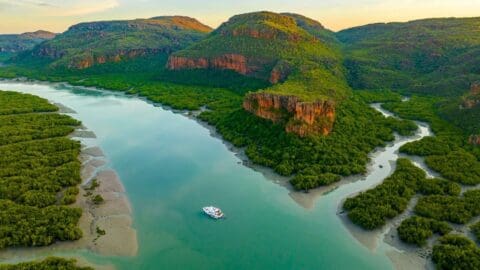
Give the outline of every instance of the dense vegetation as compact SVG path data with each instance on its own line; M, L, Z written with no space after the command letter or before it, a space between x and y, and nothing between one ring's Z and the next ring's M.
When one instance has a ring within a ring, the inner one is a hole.
M232 72L207 70L190 70L173 72L164 69L166 58L162 56L153 57L149 56L116 63L109 63L82 70L27 69L20 66L16 66L0 69L1 76L6 77L25 76L42 80L59 81L67 81L76 85L94 86L123 91L144 96L153 101L179 109L197 110L204 106L208 109L200 114L199 118L215 126L221 135L236 146L245 147L247 155L253 162L273 168L277 172L283 175L298 174L292 182L297 189L306 190L337 181L343 176L365 172L369 151L394 139L392 130L407 135L418 129L411 121L404 121L392 118L386 118L368 106L366 102L349 93L348 88L331 86L336 91L327 90L329 98L350 96L338 105L335 127L332 134L326 137L314 136L304 139L285 132L282 123L277 124L258 118L242 109L242 100L246 92L271 86L263 80L241 76ZM326 48L334 43L333 35L318 24L311 25L311 22L305 21L295 30L311 39L318 35L318 40L313 40L315 46ZM290 17L280 16L289 23L301 22L306 18L299 17L294 20ZM320 89L311 93L320 98L327 93ZM320 33L316 33L313 28L331 38L321 42ZM337 50L329 48L331 55L339 56ZM335 82L345 83L340 73ZM316 83L324 84L318 81L306 88L317 89ZM303 58L295 54L293 59L298 62ZM337 58L333 63L338 66L342 64ZM324 80L325 76L317 76L319 80ZM272 41L261 40L267 45ZM303 84L311 81L301 79ZM287 46L297 46L292 42ZM289 83L284 83L282 87L286 87ZM297 90L296 83L292 89ZM268 54L274 54L273 49Z
M253 68L249 75L258 78L269 80L272 70L277 70L288 76L283 83L264 89L268 92L285 95L295 95L305 101L332 99L338 100L347 97L349 89L345 79L341 56L338 44L332 32L326 29L319 23L299 15L291 14L279 14L268 12L257 12L234 16L227 22L223 24L205 39L183 50L173 53L173 55L195 59L202 58L213 59L220 56L233 53L246 57L248 66Z
M348 70L348 78L352 88L361 89L393 89L400 92L435 96L445 98L437 106L437 114L460 127L465 131L471 134L480 134L480 106L466 109L461 106L465 96L475 82L480 81L480 71L477 64L480 58L480 39L478 35L478 28L480 24L480 18L446 18L444 19L429 19L400 23L374 24L348 29L337 33L337 38L343 43L346 57L345 64Z
M0 265L0 270L94 270L90 267L82 267L76 266L76 261L72 259L66 259L53 257L49 257L41 261L33 262L29 262L10 265Z
M434 246L432 259L435 263L438 270L461 270L480 269L480 249L470 240L462 236L456 235L448 235L439 239L438 244Z
M75 202L75 196L78 191L76 187L80 181L80 164L77 158L80 150L80 144L65 137L72 132L79 122L66 116L52 113L58 109L43 99L34 96L1 91L0 96L0 139L0 248L15 246L40 246L52 244L56 241L75 240L81 237L82 233L77 226L78 221L82 214L81 209L63 206Z
M404 220L398 228L398 233L401 240L407 243L414 244L420 246L425 245L427 240L436 233L442 235L449 233L453 229L445 222L441 222L431 219L415 216Z
M415 213L421 216L441 221L447 221L459 224L464 224L470 221L474 217L480 215L480 190L466 191L462 196L444 196L434 195L423 197L421 198L415 208Z
M461 190L459 186L446 180L438 179L427 179L425 172L421 169L415 166L407 159L397 159L397 167L394 173L379 185L372 189L346 200L343 207L348 213L348 217L356 224L366 229L372 230L384 225L388 219L392 219L405 211L410 201L414 195L418 193L426 195L436 194L434 195L442 199L447 195L457 196Z
M422 195L415 209L416 216L405 220L398 229L400 237L406 242L421 245L434 234L446 234L450 229L446 222L465 223L478 215L478 191L470 191L460 196L460 185L474 185L480 183L480 148L467 143L467 136L480 133L480 106L465 108L464 101L473 99L471 86L480 79L478 65L480 40L477 33L480 22L478 18L424 20L406 23L378 24L351 29L335 34L327 30L317 22L296 14L277 14L263 12L236 16L201 41L193 44L207 32L188 23L189 33L178 33L164 22L156 23L160 18L133 21L133 27L148 24L145 31L129 31L129 37L124 39L125 22L106 22L76 25L56 39L17 57L15 65L0 69L0 76L11 78L21 76L50 81L65 81L77 85L94 86L136 94L177 109L196 110L205 107L199 118L215 126L223 138L242 148L253 162L270 167L280 174L294 175L291 184L299 190L306 190L338 181L343 176L365 172L369 152L393 139L392 130L407 136L417 129L413 122L384 117L366 105L378 101L401 118L428 122L436 135L403 146L400 152L425 157L427 165L440 173L444 179L427 179L424 172L404 159L398 160L396 171L380 185L346 201L344 207L353 222L367 229L377 228L404 211L414 194ZM334 131L327 137L314 136L302 138L286 133L282 125L259 119L241 108L245 93L261 89L270 93L296 95L306 101L332 99L338 102ZM68 145L68 140L61 138L71 128L67 118L31 114L38 111L56 110L45 103L43 108L22 104L22 110L0 106L0 114L5 114L6 123L13 123L20 128L14 132L8 127L0 130L6 134L0 143L0 150L15 142L30 147L41 141ZM250 59L248 64L259 67L249 78L230 72L207 70L168 71L164 69L168 54L173 51L177 56L210 58L229 53L239 53ZM4 207L15 209L12 204L19 205L24 213L71 203L75 195L74 178L66 177L67 183L51 183L40 177L49 191L24 192L0 191L8 200ZM478 269L479 249L467 240L457 236L444 236L434 248L434 259L439 269ZM115 61L79 70L64 68L83 61L100 61L103 56L112 57ZM285 81L272 86L266 81L273 69L290 74ZM115 58L121 52L112 48L127 50L141 49L145 52L133 59L122 56ZM171 38L181 34L181 46L171 47ZM34 132L22 123L39 122ZM63 165L71 157L64 153L57 161ZM158 38L157 28L170 34ZM401 94L411 95L410 101L402 101ZM40 128L51 121L58 123L49 128ZM52 163L52 159L41 160L41 166ZM76 217L73 213L67 218L74 223ZM75 145L70 146L65 152L74 151ZM53 194L59 194L63 198L55 200ZM106 34L106 39L97 39L100 34ZM189 49L177 51L191 43ZM14 182L23 188L24 182ZM76 171L74 163L69 171ZM50 237L61 239L61 234Z
M388 219L393 218L401 213L406 209L411 198L415 194L417 183L426 177L425 172L419 168L415 167L408 159L399 159L397 162L397 167L395 171L389 178L385 179L383 183L372 189L346 200L343 207L348 213L348 217L356 224L366 229L374 229L384 225Z
M203 38L211 29L192 18L175 16L166 16L147 19L139 19L127 21L111 21L83 23L72 26L65 32L48 41L36 46L33 50L22 53L15 57L14 62L18 64L47 66L51 68L63 69L80 68L87 68L93 65L109 62L117 62L122 60L141 56L170 53L183 48Z

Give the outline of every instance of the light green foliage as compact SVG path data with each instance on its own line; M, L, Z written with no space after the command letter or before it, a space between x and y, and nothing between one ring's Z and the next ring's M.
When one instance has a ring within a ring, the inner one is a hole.
M76 260L53 257L49 257L41 261L21 263L12 265L0 265L0 270L94 270L90 267L80 267L76 265Z
M80 123L66 116L53 113L57 108L49 104L46 100L30 95L0 91L0 108L3 108L0 119L0 248L15 246L38 246L49 245L56 241L73 240L79 239L82 233L77 226L78 221L82 213L80 209L66 207L58 204L68 204L75 201L75 196L78 192L76 186L80 181L80 164L77 158L80 150L80 144L64 137L73 131L73 127ZM60 203L57 203L57 194L65 194Z

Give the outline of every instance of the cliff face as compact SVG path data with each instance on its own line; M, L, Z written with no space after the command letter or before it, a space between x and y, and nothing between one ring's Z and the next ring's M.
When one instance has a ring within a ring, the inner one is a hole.
M209 59L204 57L198 58L192 58L177 56L170 56L166 67L171 70L199 69L231 70L243 75L257 77L257 71L261 70L263 65L261 59L248 59L244 56L239 54L226 54ZM270 83L275 84L286 80L291 71L287 64L281 62L272 69L268 78L261 78L264 79L268 79Z
M243 75L246 75L252 72L252 69L247 66L247 60L244 56L237 54L226 54L212 59L204 58L199 58L195 59L184 57L175 56L171 56L167 64L167 67L172 70L191 69L211 69L232 70Z
M253 93L246 96L243 103L243 108L259 117L270 120L277 123L282 121L286 121L285 130L288 132L294 133L302 137L310 135L328 135L332 131L335 119L335 106L332 101L302 102L297 96L285 96L266 93Z

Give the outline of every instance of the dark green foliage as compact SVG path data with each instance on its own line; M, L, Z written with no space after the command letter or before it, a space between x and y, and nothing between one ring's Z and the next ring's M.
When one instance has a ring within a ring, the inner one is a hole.
M106 231L97 226L96 229L96 233L100 236L102 236L106 234Z
M449 142L438 137L424 137L423 139L403 145L400 149L400 152L411 155L423 156L440 155L445 155L451 152L451 150L456 147Z
M477 241L480 241L480 222L479 222L475 223L475 224L471 226L471 230L473 234L474 234L477 239Z
M80 181L80 163L77 158L80 150L80 144L64 137L73 131L73 127L80 123L66 116L50 112L58 110L55 106L49 104L46 100L30 95L0 91L0 108L3 108L0 125L0 248L15 246L40 246L52 244L56 241L75 240L81 237L82 233L77 226L78 221L82 213L80 209L65 207L57 204L69 204L75 202L75 195L79 193L76 187ZM56 196L60 194L64 194L59 203Z
M470 240L462 236L456 235L447 235L439 239L439 243L434 246L432 259L435 263L438 270L467 270L480 269L480 249Z
M0 270L94 270L90 267L82 267L76 266L76 260L53 257L49 257L41 261L21 263L13 265L0 265Z
M459 197L455 196L448 196L434 195L423 197L421 198L415 208L415 213L421 216L434 219L440 221L447 221L458 224L464 224L470 221L474 217L480 214L480 190L466 191L463 196Z
M450 181L442 179L423 179L418 182L417 189L420 194L427 195L445 195L458 196L461 191L461 187L458 183L453 183Z
M193 86L206 86L229 89L239 94L244 94L249 91L270 87L270 83L264 80L253 78L249 78L230 70L194 69L189 70L173 71L168 70L164 70L154 77L161 81Z
M427 239L429 239L435 233L442 235L449 233L453 229L445 222L441 222L431 219L420 217L414 216L405 220L404 220L398 228L398 233L401 240L407 243L414 244L418 246L422 246L426 244Z
M394 118L395 117L388 117L386 122L389 127L396 131L399 135L404 136L410 136L414 134L418 129L418 126L413 121Z
M480 163L475 156L463 150L453 151L446 155L440 156L428 156L425 160L427 165L431 168L439 172L446 178L453 181L464 184L469 185L475 185L480 183Z
M104 198L100 195L96 194L98 195L96 195L92 198L92 202L97 205L102 204L104 202Z
M381 184L374 188L358 195L352 198L348 198L342 207L348 212L348 217L356 224L366 229L372 230L384 225L388 219L394 218L405 210L410 200L416 193L418 182L425 179L426 175L424 171L413 165L408 159L397 159L397 167L394 173Z
M390 90L384 89L380 89L382 90L354 90L354 94L361 98L363 100L367 103L376 103L397 102L401 102L403 97L399 94Z
M339 175L328 173L324 173L326 174L319 174L317 175L313 174L309 175L299 174L294 177L291 181L291 184L298 190L308 190L313 189L320 186L326 186L339 181L342 179Z

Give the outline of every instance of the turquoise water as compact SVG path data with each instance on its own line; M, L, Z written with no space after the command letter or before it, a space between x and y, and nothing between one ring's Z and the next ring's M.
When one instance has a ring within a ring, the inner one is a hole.
M262 174L242 165L239 158L218 139L211 136L210 131L193 120L166 110L134 97L61 85L53 85L0 82L0 89L31 93L64 105L76 111L72 116L82 121L85 126L96 133L98 142L108 158L111 167L117 171L121 178L133 207L134 226L138 232L139 248L138 256L131 258L100 257L87 251L78 251L79 254L96 263L112 263L119 269L355 269L359 270L392 269L391 263L385 253L387 247L382 246L372 251L360 244L348 231L337 214L339 204L347 195L377 183L391 172L390 161L397 158L395 151L407 140L399 141L380 152L375 158L373 168L378 162L385 166L384 170L373 169L369 176L341 187L316 199L313 209L306 209L292 200L288 189L268 179ZM211 204L221 207L227 215L227 219L219 221L210 220L201 213L201 207Z

